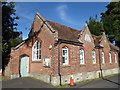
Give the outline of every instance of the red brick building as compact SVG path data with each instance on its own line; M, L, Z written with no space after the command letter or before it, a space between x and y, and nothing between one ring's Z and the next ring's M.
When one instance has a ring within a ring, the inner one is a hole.
M70 82L70 76L73 75L75 82L77 82L88 79L99 78L101 75L101 71L103 75L104 76L118 73L118 47L117 47L110 43L106 37L105 32L104 34L100 36L96 36L91 34L87 25L84 26L82 30L76 30L72 28L53 22L49 20L44 20L38 12L35 16L32 26L28 39L24 40L22 43L15 47L11 49L11 54L10 61L5 71L6 75L10 75L12 79L13 78L20 77L24 77L28 76L37 78L46 82L53 84L53 85L66 84Z

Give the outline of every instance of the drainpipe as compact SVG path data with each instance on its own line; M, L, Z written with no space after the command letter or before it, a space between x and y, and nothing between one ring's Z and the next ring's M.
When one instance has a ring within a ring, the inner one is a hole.
M62 86L61 82L61 78L60 67L60 47L61 41L59 41L58 44L58 74L60 78L60 86Z
M103 78L102 70L101 65L101 60L100 56L101 58L100 52L101 46L99 44L98 48L99 60L100 73L100 76Z

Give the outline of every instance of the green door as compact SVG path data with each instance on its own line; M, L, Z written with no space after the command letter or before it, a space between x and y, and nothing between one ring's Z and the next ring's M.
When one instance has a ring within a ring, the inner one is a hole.
M23 56L25 57L21 57L20 62L20 71L21 77L27 77L28 76L29 66L29 57L27 56Z

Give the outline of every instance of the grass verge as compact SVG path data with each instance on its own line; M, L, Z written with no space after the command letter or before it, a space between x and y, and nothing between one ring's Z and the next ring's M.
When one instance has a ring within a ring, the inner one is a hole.
M9 80L10 78L11 77L5 76L0 76L0 81Z

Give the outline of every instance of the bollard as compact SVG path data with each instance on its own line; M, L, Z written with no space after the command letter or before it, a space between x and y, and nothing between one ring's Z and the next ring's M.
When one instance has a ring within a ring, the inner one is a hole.
M73 75L71 75L70 80L70 86L74 86L74 82Z

